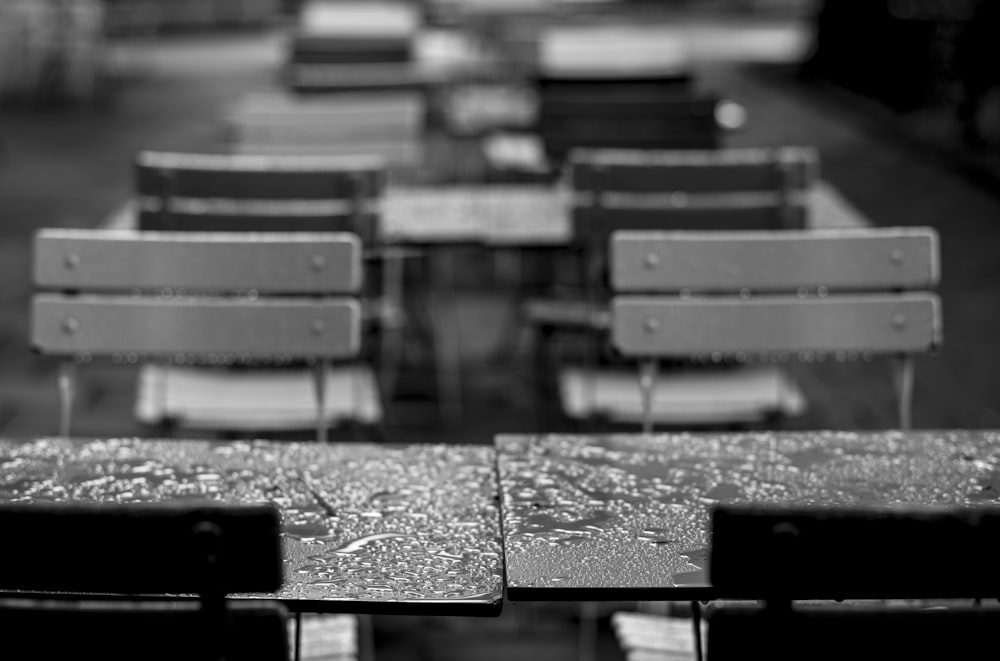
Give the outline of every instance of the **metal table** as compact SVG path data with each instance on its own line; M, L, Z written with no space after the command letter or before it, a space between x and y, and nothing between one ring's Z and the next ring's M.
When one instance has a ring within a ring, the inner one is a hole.
M971 505L1000 503L1000 431L923 431L919 432L802 432L589 436L500 436L496 441L501 485L508 597L512 600L706 600L716 598L705 572L709 550L709 508L717 502L775 502L838 505Z
M234 598L275 598L294 612L326 612L498 616L502 601L502 560L494 449L487 446L332 444L114 439L92 441L43 439L25 442L0 441L0 499L8 501L78 501L127 502L208 499L234 503L274 501L282 511L286 579L278 594L238 595Z

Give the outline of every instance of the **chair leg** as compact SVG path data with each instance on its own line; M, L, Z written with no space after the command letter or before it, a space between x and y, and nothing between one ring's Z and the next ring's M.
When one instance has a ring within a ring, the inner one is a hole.
M301 612L296 612L294 615L294 638L293 661L300 661L301 657L302 635L302 617Z
M316 438L319 443L326 443L328 440L327 418L326 407L326 399L327 369L326 362L321 360L315 364L313 373L317 415L316 422Z
M640 363L639 368L639 385L642 402L642 427L644 435L653 433L653 399L655 386L657 377L658 365L655 360L647 360Z
M894 379L897 398L898 412L898 421L901 430L910 430L912 422L912 402L914 382L914 363L912 354L900 354L894 364Z
M703 652L703 645L701 627L702 617L701 604L696 600L692 600L691 604L692 622L694 641L695 661L703 661L704 657Z
M77 372L75 363L66 361L59 366L58 383L60 422L60 438L69 439L71 433L72 415L77 385Z

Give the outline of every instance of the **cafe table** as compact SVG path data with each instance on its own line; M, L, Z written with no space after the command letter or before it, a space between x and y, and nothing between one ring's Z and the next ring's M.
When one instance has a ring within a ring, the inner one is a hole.
M494 452L489 446L455 445L380 445L360 443L282 443L263 441L212 441L136 439L70 440L46 438L34 440L0 440L0 499L9 502L132 502L213 500L232 504L274 502L281 509L285 584L276 594L231 595L237 599L275 598L294 613L404 614L494 616L501 611L503 569Z
M744 433L689 433L662 435L592 435L498 436L496 442L502 504L508 599L515 601L711 600L718 597L707 579L710 509L716 503L770 503L843 506L961 506L996 505L1000 500L1000 431L894 431L872 432L787 431Z

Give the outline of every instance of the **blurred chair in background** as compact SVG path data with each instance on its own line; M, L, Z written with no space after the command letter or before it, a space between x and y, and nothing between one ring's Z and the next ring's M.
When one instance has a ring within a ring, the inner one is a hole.
M42 230L36 235L31 340L37 351L64 359L59 377L60 435L70 437L77 364L108 356L117 364L133 365L142 360L158 360L164 365L142 373L135 411L142 423L200 431L249 433L314 428L317 440L326 441L330 425L348 422L374 427L383 416L377 382L366 362L357 360L362 351L361 241L347 233L181 233L116 230ZM307 362L310 369L288 369ZM333 362L344 364L343 369L330 369Z
M598 370L582 373L580 389L589 413L620 421L640 422L648 433L655 424L749 424L804 410L805 398L779 364L792 357L850 360L877 354L896 357L895 383L898 403L898 426L910 428L913 384L913 355L935 349L942 341L940 300L932 290L940 279L937 234L932 228L872 228L855 230L720 232L617 232L611 240L612 281L616 294L611 307L611 342L620 355L639 362L639 378L626 388L622 372L603 373ZM657 368L661 359L692 359L712 368L660 375ZM735 391L731 384L753 385Z

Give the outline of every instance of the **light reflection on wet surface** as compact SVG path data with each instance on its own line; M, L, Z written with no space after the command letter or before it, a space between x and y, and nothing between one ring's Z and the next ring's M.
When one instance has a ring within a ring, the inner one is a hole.
M481 446L333 444L245 442L219 444L195 441L114 439L86 442L45 439L28 443L0 442L0 499L8 501L80 501L129 502L207 499L231 503L277 502L283 514L286 585L277 597L289 600L403 602L454 600L499 607L502 590L501 546L493 449Z
M709 541L707 533L709 508L717 502L792 502L804 505L971 504L1000 501L1000 432L837 433L788 432L774 433L580 437L576 436L500 437L497 442L503 509L508 584L512 597L544 598L545 588L564 590L597 588L707 588L705 573Z

